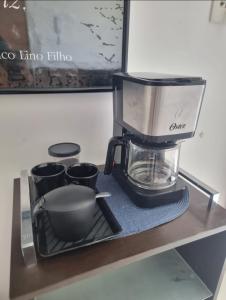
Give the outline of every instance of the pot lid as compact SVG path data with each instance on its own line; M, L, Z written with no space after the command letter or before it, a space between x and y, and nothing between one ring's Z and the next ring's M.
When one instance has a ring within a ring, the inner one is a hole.
M47 211L62 212L66 212L84 209L89 205L90 205L90 202L95 201L95 196L96 194L94 190L88 187L79 185L69 184L71 185L64 186L51 191L44 195L45 202L44 206Z
M80 145L79 145L75 143L71 143L67 142L65 143L60 143L52 145L48 148L48 153L50 156L57 157L68 157L73 156L79 154L81 150Z

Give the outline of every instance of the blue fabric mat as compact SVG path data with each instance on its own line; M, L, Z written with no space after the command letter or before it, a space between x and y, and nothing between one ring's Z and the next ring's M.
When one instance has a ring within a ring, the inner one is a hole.
M98 190L102 192L106 191L111 193L112 197L106 198L106 200L109 206L122 228L122 233L121 231L120 236L126 236L141 232L155 227L168 222L182 215L186 211L189 206L189 201L188 197L187 197L176 203L166 205L153 208L139 208L132 202L113 177L113 176L100 173L98 177L97 186Z

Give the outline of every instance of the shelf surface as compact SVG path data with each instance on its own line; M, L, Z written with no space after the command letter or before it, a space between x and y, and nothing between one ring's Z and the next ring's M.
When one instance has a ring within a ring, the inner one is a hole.
M20 180L15 178L14 185L13 220L12 231L11 258L10 287L10 299L30 299L40 294L45 293L64 286L100 273L105 270L109 271L117 268L163 252L200 239L222 232L226 230L226 210L215 204L208 211L208 197L192 186L189 187L190 197L190 205L188 210L180 217L168 223L135 235L106 242L85 248L66 254L57 256L50 259L43 260L39 260L37 265L29 268L25 266L21 252L20 245Z
M132 300L151 300L149 299L161 300L165 299L172 300L203 300L208 298L213 295L204 284L188 265L183 260L176 250L172 250L156 255L113 271L110 271L79 282L68 287L60 289L44 295L37 298L37 300L87 300L113 300L117 299Z

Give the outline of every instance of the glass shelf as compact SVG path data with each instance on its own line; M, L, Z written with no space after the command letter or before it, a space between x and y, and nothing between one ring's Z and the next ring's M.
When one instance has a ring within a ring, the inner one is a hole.
M206 286L197 275L183 259L176 250L171 250L128 265L119 269L106 272L78 282L72 285L59 289L47 294L38 297L37 300L111 300L165 300L201 300L208 299L212 294Z

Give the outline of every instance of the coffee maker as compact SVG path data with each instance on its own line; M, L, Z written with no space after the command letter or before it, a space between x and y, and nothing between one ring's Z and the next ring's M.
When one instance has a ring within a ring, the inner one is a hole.
M111 173L132 201L138 206L148 208L179 201L184 197L188 197L188 190L186 186L178 176L179 168L179 161L181 141L191 137L195 134L206 83L201 77L177 76L173 75L150 73L118 73L113 76L113 99L114 129L113 136L108 145L107 154L104 173L107 175Z

